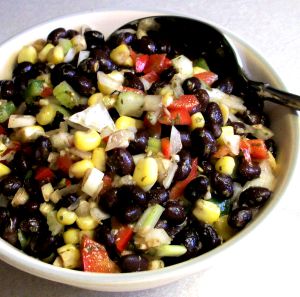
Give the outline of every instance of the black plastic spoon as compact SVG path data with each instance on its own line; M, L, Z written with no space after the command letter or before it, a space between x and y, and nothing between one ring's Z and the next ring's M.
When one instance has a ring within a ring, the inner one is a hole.
M247 78L243 70L243 65L239 64L238 54L231 45L229 41L221 31L214 27L206 23L196 20L184 17L174 16L153 16L134 20L124 25L111 34L108 41L113 42L116 37L125 29L141 30L144 26L144 30L150 36L157 38L167 44L172 44L173 55L177 52L185 55L191 59L196 59L202 56L206 61L212 71L218 74L221 79L230 78L237 82L238 88L238 92L242 95L246 93L255 94L258 98L269 101L300 110L300 96L288 93L274 88L266 83L253 81Z

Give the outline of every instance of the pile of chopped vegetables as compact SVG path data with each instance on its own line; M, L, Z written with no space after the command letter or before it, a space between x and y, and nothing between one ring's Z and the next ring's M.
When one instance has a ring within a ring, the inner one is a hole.
M18 55L11 80L0 80L0 237L27 254L59 267L96 272L131 272L157 269L184 261L210 251L228 240L247 225L270 197L274 188L276 167L276 148L267 116L253 94L240 90L232 78L220 77L210 69L201 52L196 60L185 55L166 40L160 40L158 34L151 34L141 24L135 29L121 30L107 42L102 33L86 28L80 31L56 28L48 36L22 48Z

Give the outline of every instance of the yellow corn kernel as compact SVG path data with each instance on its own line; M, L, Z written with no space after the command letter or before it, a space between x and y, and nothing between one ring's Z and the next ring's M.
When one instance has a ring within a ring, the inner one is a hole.
M57 211L57 219L60 224L65 225L71 225L76 222L77 217L76 213L67 209L63 207Z
M103 172L105 171L106 157L105 148L97 148L93 150L92 157L92 162L95 167L96 168L101 171Z
M21 142L30 142L35 140L39 137L44 135L45 134L44 130L41 126L35 125L34 126L30 126L24 127L19 129L17 133L17 137L19 138Z
M42 216L43 214L46 218L49 212L50 213L53 209L54 211L54 207L53 204L45 202L43 203L41 203L39 209L39 210L42 214Z
M1 163L0 164L0 178L4 176L9 174L11 171L9 167Z
M17 59L18 63L27 62L33 63L33 64L37 62L37 52L35 48L31 45L27 46L24 46L19 53Z
M96 131L94 130L90 130L86 132L82 131L76 131L74 135L74 144L77 149L84 151L91 151L98 147L100 144L101 142L101 138L100 134Z
M226 241L235 235L236 231L231 227L228 224L228 215L223 215L225 216L221 216L214 224L214 227L218 234L222 239L224 241Z
M151 157L146 157L146 158L139 160L135 168L133 176L133 180L137 183L137 185L146 191L147 191L154 185L157 180L158 176L158 167L157 163L155 159Z
M46 44L46 41L43 39L38 39L31 45L38 51L36 52L40 52Z
M54 64L58 64L63 62L64 60L64 51L62 46L58 45L56 46L48 52L47 59L48 62Z
M53 49L54 47L54 45L49 43L50 44L46 44L38 54L38 58L41 62L45 62L47 61L47 57L49 53L49 51Z
M131 57L130 56L130 52L129 48L126 44L122 44L120 45L111 51L110 56L110 57L112 60L114 62L119 65L126 66L133 66L133 61Z
M225 126L221 127L222 132L220 136L217 140L218 144L223 145L225 144L225 140L227 136L233 136L234 134L234 130L232 126Z
M77 162L76 162L72 164L69 170L69 175L70 177L81 178L85 175L85 172L89 169L94 168L92 161L88 160L82 160Z
M224 156L217 160L216 164L215 165L215 169L220 173L225 174L230 176L233 174L235 167L235 161L233 157L229 156Z
M126 129L134 128L139 129L143 128L143 121L139 120L126 116L122 116L118 118L115 123L117 129L121 130Z
M92 106L98 103L103 103L103 97L104 97L102 93L96 93L92 95L89 98L87 104L88 102L88 106Z
M193 114L191 117L192 122L191 127L192 131L193 130L197 128L203 128L205 124L205 120L203 114L200 112L196 112L198 113Z
M40 111L36 116L36 118L37 122L41 125L46 125L50 124L54 120L56 113L56 109L52 104L48 104L48 105L43 106Z
M71 41L72 45L76 52L77 53L83 50L86 50L87 48L86 40L85 40L84 36L83 36L79 34L75 36L71 39Z
M63 262L61 257L59 256L58 255L52 264L54 266L63 268Z
M196 202L195 207L193 211L193 215L200 221L202 221L206 223L211 224L218 220L220 215L220 209L217 205L212 202L201 199L198 199Z
M80 235L80 230L78 229L73 228L69 229L63 233L63 237L65 244L76 244L80 243L80 238L79 233Z
M194 66L196 67L193 67L193 73L194 75L197 74L204 72L208 71L207 70L198 66Z
M74 269L80 267L81 263L81 254L79 250L75 245L71 244L67 244L57 249L57 251L62 260L63 267L65 268Z
M222 103L219 103L219 107L222 114L223 120L223 124L224 126L227 122L229 118L229 110L228 106Z
M78 217L76 221L77 225L81 230L85 230L88 231L93 230L98 226L98 222L91 216L86 216L84 217Z

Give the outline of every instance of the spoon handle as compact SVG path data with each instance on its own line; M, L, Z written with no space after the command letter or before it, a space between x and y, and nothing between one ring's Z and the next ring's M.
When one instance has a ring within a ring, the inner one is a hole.
M300 96L286 92L276 89L270 86L269 84L260 82L250 81L249 79L249 85L255 89L258 95L262 97L266 100L271 101L275 103L290 107L297 110L300 110Z

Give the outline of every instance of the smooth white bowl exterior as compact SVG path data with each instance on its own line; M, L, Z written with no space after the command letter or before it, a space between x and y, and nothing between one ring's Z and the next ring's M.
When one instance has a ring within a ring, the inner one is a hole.
M288 185L297 162L297 153L299 149L299 133L298 120L295 113L286 108L277 105L267 104L267 111L271 119L272 129L275 133L275 139L279 148L279 154L278 161L280 170L276 189L271 199L251 224L232 239L221 246L201 256L182 263L159 270L134 273L112 274L100 274L83 272L59 268L45 263L26 255L0 238L0 259L17 268L37 276L50 280L92 290L105 291L130 291L148 289L166 284L196 272L203 272L213 264L222 265L223 260L227 259L234 255L235 249L240 248L251 238L253 231L272 210L279 200L283 198L285 190ZM28 30L9 40L0 47L0 79L9 79L11 74L17 53L24 45L29 44L40 38L46 38L49 32L58 27L73 28L80 28L83 24L102 32L107 36L114 30L131 20L142 17L167 13L140 11L100 11L102 12L85 13L57 19L43 24ZM279 88L285 88L274 71L260 55L244 42L232 34L221 28L234 43L242 58L247 74L253 79L268 82Z

